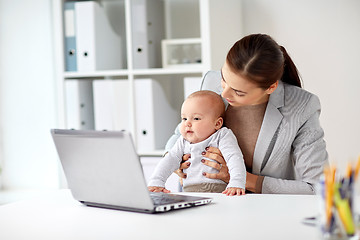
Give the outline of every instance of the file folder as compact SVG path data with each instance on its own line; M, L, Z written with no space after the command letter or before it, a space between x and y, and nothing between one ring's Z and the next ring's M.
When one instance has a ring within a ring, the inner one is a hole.
M126 80L94 80L93 83L94 110L95 128L97 130L129 130L129 118L130 114L129 107L129 82Z
M161 40L165 38L164 23L164 10L163 1L153 0L132 0L131 3L132 36L133 42L133 47L132 51L133 55L133 64L134 68L148 68L161 67Z
M123 69L122 61L121 38L112 28L108 18L103 7L98 4L100 3L93 1L75 2L75 15L76 19L75 23L76 29L77 69L79 72L83 72L100 70Z
M201 77L185 77L184 80L184 99L185 99L192 93L196 91L199 91L201 87L202 79Z
M170 105L163 88L158 81L151 79L136 79L134 84L135 88L136 127L137 147L138 152L144 152L164 149L167 141L172 134L180 119L180 109L175 109Z
M76 48L76 44L75 17L75 2L65 2L64 9L64 35L65 45L64 49L65 63L65 70L68 71L77 71L77 62L76 55L77 53Z
M87 80L65 80L65 91L66 123L66 127L70 129L83 130L90 129L94 129L93 97L92 88L92 82Z

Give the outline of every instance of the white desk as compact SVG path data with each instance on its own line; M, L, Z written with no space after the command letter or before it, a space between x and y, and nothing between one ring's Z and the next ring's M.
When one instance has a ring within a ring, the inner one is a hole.
M316 227L307 226L301 223L303 218L316 215L318 210L317 196L291 195L260 195L250 194L238 197L230 197L220 194L201 194L215 198L210 205L158 214L145 214L89 207L84 206L73 199L68 190L59 190L44 198L36 198L0 206L0 240L25 239L88 239L118 239L169 239L173 240L210 239L226 240L231 239L307 239L320 239Z

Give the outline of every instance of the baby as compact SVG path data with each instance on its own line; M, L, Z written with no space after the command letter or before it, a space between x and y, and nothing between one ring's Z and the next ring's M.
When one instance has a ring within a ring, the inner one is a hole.
M186 192L221 192L228 195L241 195L245 194L246 171L242 153L239 147L235 136L230 129L223 127L223 118L225 111L225 106L221 96L211 91L202 90L192 93L184 102L181 109L181 115L182 121L180 127L181 136L163 159L159 163L155 169L148 184L149 191L156 192L171 192L165 188L165 183L167 179L173 172L179 168L184 154L191 154L190 167L183 172L188 175L183 181L183 190ZM214 147L219 148L228 166L230 176L230 180L228 184L218 179L214 179L206 178L203 174L204 172L215 173L219 171L202 163L202 154L207 147Z

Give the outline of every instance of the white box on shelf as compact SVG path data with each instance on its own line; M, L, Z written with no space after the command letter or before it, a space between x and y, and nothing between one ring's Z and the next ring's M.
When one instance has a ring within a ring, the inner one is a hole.
M161 64L161 58L160 54L161 46L160 41L165 37L164 28L164 5L163 1L155 0L132 0L131 3L132 31L133 45L132 49L133 59L133 67L137 69L148 68L159 68Z
M94 80L93 83L94 110L95 126L95 130L129 130L129 117L130 113L129 104L129 82L126 80Z
M182 68L186 67L187 68L192 67L199 68L202 66L201 51L201 38L185 38L183 39L168 39L162 40L162 60L163 68Z
M164 149L167 141L172 134L180 119L179 113L177 109L173 109L166 96L163 88L159 82L153 79L135 79L135 97L136 129L137 149L140 154L147 152Z
M66 119L66 127L70 129L84 130L85 129L94 129L93 98L92 81L84 80L65 80L65 97Z
M83 2L75 2L75 9L76 49L77 71L82 72L102 70L106 70L119 69L123 68L121 46L121 37L113 30L105 10L98 2L92 1L87 1Z
M185 99L191 94L196 91L199 91L201 87L202 79L201 77L185 77L184 80L184 99Z

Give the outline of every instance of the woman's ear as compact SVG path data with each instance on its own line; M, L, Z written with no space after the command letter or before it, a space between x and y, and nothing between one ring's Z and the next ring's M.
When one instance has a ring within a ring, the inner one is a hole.
M218 130L222 127L223 123L223 119L224 118L220 117L216 120L215 127L215 129Z
M277 81L274 83L266 90L267 94L271 94L272 93L277 89L278 85L278 81Z

